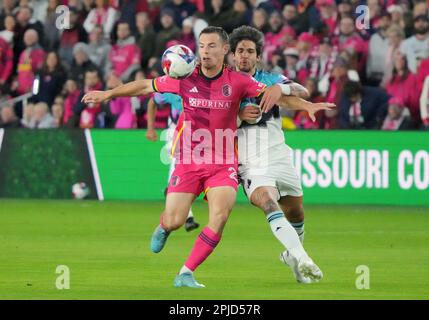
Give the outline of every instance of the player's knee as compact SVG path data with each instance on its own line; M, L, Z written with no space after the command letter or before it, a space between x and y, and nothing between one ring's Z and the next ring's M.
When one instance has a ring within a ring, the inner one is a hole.
M289 220L293 222L299 222L303 220L304 220L304 210L302 204L294 206L288 208L286 215L288 219Z
M185 222L186 219L180 218L182 217L178 214L171 214L165 213L163 216L163 220L162 222L166 229L171 231L179 229Z
M174 220L172 221L167 222L169 223L164 223L164 227L165 226L167 230L172 231L179 229L184 223L183 221L183 223L180 221Z
M277 203L277 200L273 194L268 190L261 188L257 188L252 194L251 199L251 203L256 206L263 210L266 213L274 212L279 210L279 207Z
M176 230L183 226L184 222L180 221L176 221L172 222L172 223L169 228L169 230Z

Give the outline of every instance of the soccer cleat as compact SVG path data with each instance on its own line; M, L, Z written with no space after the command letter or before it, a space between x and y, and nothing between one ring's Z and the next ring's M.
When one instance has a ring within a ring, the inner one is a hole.
M174 281L174 287L184 287L199 288L203 288L206 286L205 285L198 283L195 279L193 275L193 273L189 272L184 272L186 273L178 274L176 277Z
M309 278L307 277L302 274L301 273L298 268L298 263L297 259L290 254L288 250L286 250L280 254L280 261L282 262L291 268L298 283L308 284L314 282Z
M170 233L159 225L155 230L152 236L151 241L151 251L155 253L157 253L161 251L165 245L165 244Z
M319 281L323 278L323 274L319 267L315 264L311 258L307 256L304 256L299 260L298 265L298 269L300 273L306 277L310 278L313 282L317 282Z
M185 225L185 229L188 233L189 232L193 230L198 228L199 227L199 223L196 222L193 217L190 217L186 219Z

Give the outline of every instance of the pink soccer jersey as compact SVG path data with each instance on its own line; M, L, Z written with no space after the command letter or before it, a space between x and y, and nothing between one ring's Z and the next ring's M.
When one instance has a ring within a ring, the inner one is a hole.
M237 116L241 99L248 97L258 97L267 85L258 82L247 74L235 71L225 66L218 76L211 78L204 77L198 66L192 75L182 80L173 79L167 76L159 77L153 80L154 90L158 92L169 92L181 95L183 102L183 125L178 125L177 132L173 147L173 151L181 164L236 164L235 140L237 127Z

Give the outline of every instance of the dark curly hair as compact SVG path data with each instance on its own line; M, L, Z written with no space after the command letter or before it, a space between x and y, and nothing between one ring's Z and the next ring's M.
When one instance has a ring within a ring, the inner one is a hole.
M257 56L260 56L262 54L262 50L264 43L264 36L262 32L253 27L244 25L238 28L234 29L230 36L230 41L229 39L231 50L234 54L238 44L238 43L244 40L248 40L254 42L256 47Z

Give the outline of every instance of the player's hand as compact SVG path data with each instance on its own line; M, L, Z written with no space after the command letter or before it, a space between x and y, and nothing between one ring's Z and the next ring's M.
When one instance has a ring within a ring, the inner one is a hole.
M81 101L86 104L91 104L89 103L97 104L101 103L111 98L110 97L109 91L90 91L84 95Z
M152 129L153 130L148 129L146 133L146 138L150 141L157 141L157 135L156 131Z
M281 89L279 85L273 85L269 87L267 87L264 91L264 93L260 103L260 105L262 112L266 113L271 110L271 109L281 97L282 93Z
M326 110L332 110L336 108L336 105L332 103L323 102L319 103L314 103L308 102L306 105L306 110L308 113L310 118L314 123L316 120L315 114L319 111Z
M240 110L239 115L240 120L243 121L253 122L260 117L261 113L259 106L249 104L251 105L246 105L244 108Z

